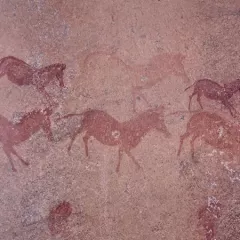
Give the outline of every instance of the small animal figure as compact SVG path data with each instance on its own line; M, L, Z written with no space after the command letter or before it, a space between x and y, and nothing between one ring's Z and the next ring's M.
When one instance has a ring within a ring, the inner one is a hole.
M62 89L64 86L63 77L66 66L65 64L59 64L61 63L54 64L38 69L33 67L21 60L12 56L8 56L0 59L0 78L7 75L9 81L19 86L30 85L34 85L37 89L39 91L50 101L50 97L45 88L50 82L56 78L59 83L59 85Z
M223 118L218 115L214 113L204 112L200 112L192 116L187 124L187 129L185 133L180 137L180 143L177 155L179 156L181 152L183 143L185 139L191 136L191 140L190 142L191 148L192 158L194 158L194 142L199 138L203 140L208 144L216 148L221 150L225 150L229 155L232 158L233 155L239 154L239 148L240 138L239 127L229 125Z
M25 166L30 164L24 160L15 150L13 147L25 141L30 138L33 134L37 132L41 129L46 133L49 140L53 142L53 135L51 130L51 126L50 115L52 114L52 110L49 108L42 110L36 110L28 113L24 115L19 123L14 124L4 117L5 116L0 115L0 141L2 144L3 150L8 157L13 171L16 171L16 168L14 167L13 160L11 154L15 155Z
M226 107L227 107L230 112L230 113L233 117L235 112L236 115L236 111L235 109L229 101L229 100L233 95L235 93L240 90L240 79L238 79L223 86L209 79L202 79L198 80L192 85L185 89L185 91L194 86L194 90L192 94L189 97L189 110L190 112L191 101L193 96L197 94L197 100L201 108L203 109L202 102L201 104L201 99L202 95L209 99L221 101L222 104Z
M85 132L83 139L85 146L85 151L87 157L88 155L88 139L92 136L100 142L105 145L112 146L119 146L119 158L116 170L118 173L122 158L123 152L127 154L132 160L138 168L141 168L139 164L131 153L130 151L138 145L143 137L152 129L156 129L159 131L164 133L166 137L170 137L170 134L166 127L164 122L163 111L163 107L159 107L158 109L154 110L149 110L142 113L137 116L137 117L121 123L104 111L98 110L90 109L80 114L70 114L63 117L63 118L67 118L73 116L79 115L83 116L82 123L80 127L76 130L71 138L70 144L67 151L70 151L73 143L78 134Z

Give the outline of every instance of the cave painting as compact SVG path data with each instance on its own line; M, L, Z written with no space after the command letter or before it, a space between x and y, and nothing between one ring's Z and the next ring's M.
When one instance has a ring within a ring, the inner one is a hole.
M152 129L155 129L163 133L166 137L170 137L170 134L164 122L163 109L162 105L154 110L148 110L139 114L134 118L124 122L119 122L107 113L105 111L90 109L82 113L78 114L70 114L63 117L63 118L67 118L78 115L83 116L81 125L74 133L71 137L71 141L67 151L70 151L73 143L78 134L85 132L83 137L83 141L85 146L85 153L88 157L88 139L92 136L100 142L105 145L112 146L119 146L119 155L118 162L116 170L118 173L120 166L121 161L123 153L126 153L129 158L133 161L138 168L140 168L139 164L131 153L130 151L138 145L143 137Z
M221 117L215 113L203 112L199 112L201 113L194 114L190 119L187 124L187 128L185 133L180 137L180 143L177 155L179 156L181 152L184 140L189 137L191 137L191 142L190 140L192 159L194 156L194 142L199 138L203 140L208 144L212 146L217 149L225 151L232 160L234 155L238 155L239 153L240 134L239 130L240 130L238 126L233 126Z
M52 114L52 110L49 108L47 108L43 110L35 110L31 112L25 114L18 123L13 123L4 117L5 116L0 115L0 141L2 144L3 150L7 156L10 162L13 171L16 171L16 168L14 167L13 160L11 155L15 155L25 166L30 165L15 151L14 146L19 144L25 141L30 138L33 134L37 132L41 129L45 132L49 140L53 142L53 137L51 129L50 115Z
M51 81L57 79L61 88L65 87L63 79L64 71L67 65L58 63L54 64L38 69L15 57L11 56L7 56L0 60L0 77L7 76L9 81L19 86L30 85L34 85L40 93L41 92L47 99L47 100L51 102L51 99L45 88L49 83Z
M201 99L202 95L209 99L221 101L222 104L229 110L231 115L235 116L236 112L235 108L232 105L229 101L229 100L233 95L235 93L239 91L240 89L240 79L238 79L229 83L225 84L222 86L216 82L213 81L209 79L202 79L198 80L192 85L185 89L185 91L192 87L194 87L193 93L189 96L189 111L191 106L191 101L194 95L197 95L197 100L201 108L202 109L203 109L202 102L201 104Z
M190 83L189 79L184 68L183 62L185 58L182 54L165 53L152 57L147 64L143 65L143 64L139 65L129 64L126 63L114 53L110 53L102 51L96 51L87 55L84 61L84 65L85 73L89 74L90 70L89 69L92 62L96 61L97 58L102 56L107 58L107 61L115 61L119 65L123 66L132 79L130 79L134 82L132 85L133 106L133 110L136 111L136 101L137 97L141 97L145 102L149 107L150 105L145 97L142 92L143 90L151 88L164 79L172 75L179 77L183 79L185 83Z
M206 240L216 240L216 221L220 218L221 210L221 204L217 201L209 201L209 203L204 205L205 206L200 207L197 214L198 214L199 226L201 226L203 229L205 237Z
M71 205L69 202L65 201L62 202L52 208L49 213L48 218L48 227L50 231L50 232L53 236L62 232L63 232L67 225L68 219L72 213L73 210Z

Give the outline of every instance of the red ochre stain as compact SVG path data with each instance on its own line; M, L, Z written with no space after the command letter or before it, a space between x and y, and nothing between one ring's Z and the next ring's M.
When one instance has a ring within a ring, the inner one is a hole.
M198 215L199 223L203 228L205 232L205 239L208 240L215 240L216 230L216 220L221 217L220 216L221 208L221 204L217 202L218 203L212 203L208 205L205 205L198 210Z
M51 209L48 216L48 226L50 231L52 235L55 235L62 232L66 228L68 219L72 213L72 207L70 203L66 201L63 201Z

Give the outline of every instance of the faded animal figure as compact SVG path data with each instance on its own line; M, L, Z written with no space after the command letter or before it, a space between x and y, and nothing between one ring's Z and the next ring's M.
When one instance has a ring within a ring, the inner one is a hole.
M136 101L137 97L141 97L149 107L150 105L147 100L141 91L143 90L151 88L157 84L164 79L172 75L182 78L186 83L190 83L189 79L184 68L183 62L185 58L182 54L176 54L166 53L154 56L149 61L146 65L140 65L128 64L126 63L114 53L109 53L102 51L97 51L92 53L91 53L85 58L84 65L85 73L88 73L92 62L96 61L100 57L105 57L105 60L111 62L115 61L118 64L124 67L129 75L132 81L133 110L136 111Z
M199 138L203 140L208 144L218 149L226 151L231 159L234 157L232 156L240 153L239 149L240 137L239 127L229 125L223 118L218 115L214 113L201 112L193 115L190 119L187 125L187 129L185 133L180 137L180 143L177 155L180 156L184 140L189 137L192 137L190 142L191 148L192 158L194 158L194 142Z
M19 86L30 85L34 85L37 89L40 92L50 101L50 97L45 88L48 84L56 78L59 82L59 86L62 88L64 87L64 83L63 79L64 71L67 65L58 63L54 64L38 69L33 67L21 60L17 58L12 56L1 58L0 63L0 78L7 75L9 81Z
M73 143L78 134L85 132L83 138L85 149L86 156L88 156L88 139L92 136L101 143L105 145L112 146L119 146L119 155L118 162L116 170L118 173L120 166L121 161L123 153L126 153L128 157L132 159L132 160L139 169L140 167L139 163L135 159L135 158L130 151L138 145L143 137L152 129L156 129L159 131L164 133L166 137L170 137L170 134L164 122L163 111L163 107L160 107L154 111L155 110L149 110L142 113L137 116L137 117L125 122L120 123L110 115L104 111L91 109L86 111L81 114L70 114L63 117L63 118L67 118L73 116L79 115L83 116L81 127L75 131L73 135L69 146L67 151L70 151Z
M203 109L202 102L201 104L201 99L202 95L209 99L221 101L222 104L229 110L231 115L234 116L233 112L233 110L236 115L236 111L235 109L229 101L229 100L233 95L235 93L240 90L240 79L238 79L234 81L227 84L224 84L224 88L219 84L218 83L208 79L202 79L198 80L192 85L185 89L185 91L191 87L194 86L194 90L192 94L189 97L189 109L190 111L191 101L194 95L197 95L197 100L201 108L202 109Z
M52 109L47 108L43 110L36 110L28 113L23 116L19 123L14 124L4 117L0 115L0 141L2 144L3 150L7 156L10 162L13 171L16 171L16 168L14 167L13 160L11 154L15 155L25 166L30 164L24 160L15 150L13 147L25 141L30 138L33 134L37 132L41 129L45 132L49 140L53 142L53 135L51 129L51 125L50 116L52 113Z

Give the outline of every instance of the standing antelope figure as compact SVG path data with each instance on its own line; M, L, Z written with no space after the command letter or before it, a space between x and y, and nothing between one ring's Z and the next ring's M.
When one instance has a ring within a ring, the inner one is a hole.
M84 61L84 65L85 73L88 73L92 62L97 60L100 57L104 57L106 61L115 62L125 68L131 79L134 83L132 85L133 107L134 113L136 110L136 99L138 96L142 98L149 107L150 105L149 103L141 91L143 90L151 88L161 81L165 78L171 75L177 76L183 78L186 83L190 83L189 79L184 68L183 62L185 58L182 54L176 54L166 53L155 56L151 58L147 64L143 65L143 64L139 65L129 64L126 63L120 58L115 54L102 51L96 51L87 55Z
M63 117L63 118L67 118L73 116L79 115L83 116L82 123L80 127L76 130L71 138L70 144L67 151L70 151L73 143L78 134L85 132L83 138L85 149L86 156L88 156L88 139L92 136L100 142L105 145L112 146L119 146L119 158L116 170L118 172L119 170L123 152L125 152L132 160L139 169L140 166L133 156L130 151L138 145L143 137L152 129L156 129L164 133L166 137L171 136L165 125L164 121L163 112L163 108L159 107L156 111L150 110L144 112L140 114L135 118L125 122L120 123L110 115L104 111L91 109L84 112L80 114L70 114Z
M33 85L50 101L50 97L45 88L50 82L56 78L59 83L59 85L62 89L64 86L63 78L64 72L62 72L66 69L66 65L58 63L54 64L38 69L33 67L21 60L12 56L8 56L0 59L0 77L7 75L9 81L19 86L29 85Z
M43 110L36 110L25 114L22 118L18 123L14 124L0 114L0 141L2 144L3 150L7 156L10 162L13 171L17 171L14 166L13 161L11 154L15 155L25 166L30 164L24 160L15 150L13 147L25 141L30 138L33 134L37 132L41 129L46 133L49 140L52 141L53 137L51 129L50 115L52 114L52 109L47 108Z
M233 154L238 155L240 152L239 146L240 140L240 134L239 132L240 128L236 126L232 126L228 124L223 118L218 115L214 113L202 112L193 115L190 119L187 125L186 131L180 138L180 143L177 155L179 156L181 152L184 140L191 136L191 140L190 143L191 147L192 159L194 156L194 143L197 138L201 138L203 140L208 144L218 149L226 151L232 159Z
M198 80L192 85L185 89L185 91L191 87L194 86L194 90L192 94L189 97L189 109L190 111L192 97L197 94L197 100L201 108L203 109L203 107L201 101L201 96L203 95L208 98L213 100L217 100L221 101L224 106L227 107L230 112L231 115L234 116L232 110L236 113L235 109L229 101L229 100L233 95L235 93L240 90L240 79L238 79L223 86L211 80L207 79L202 79Z

